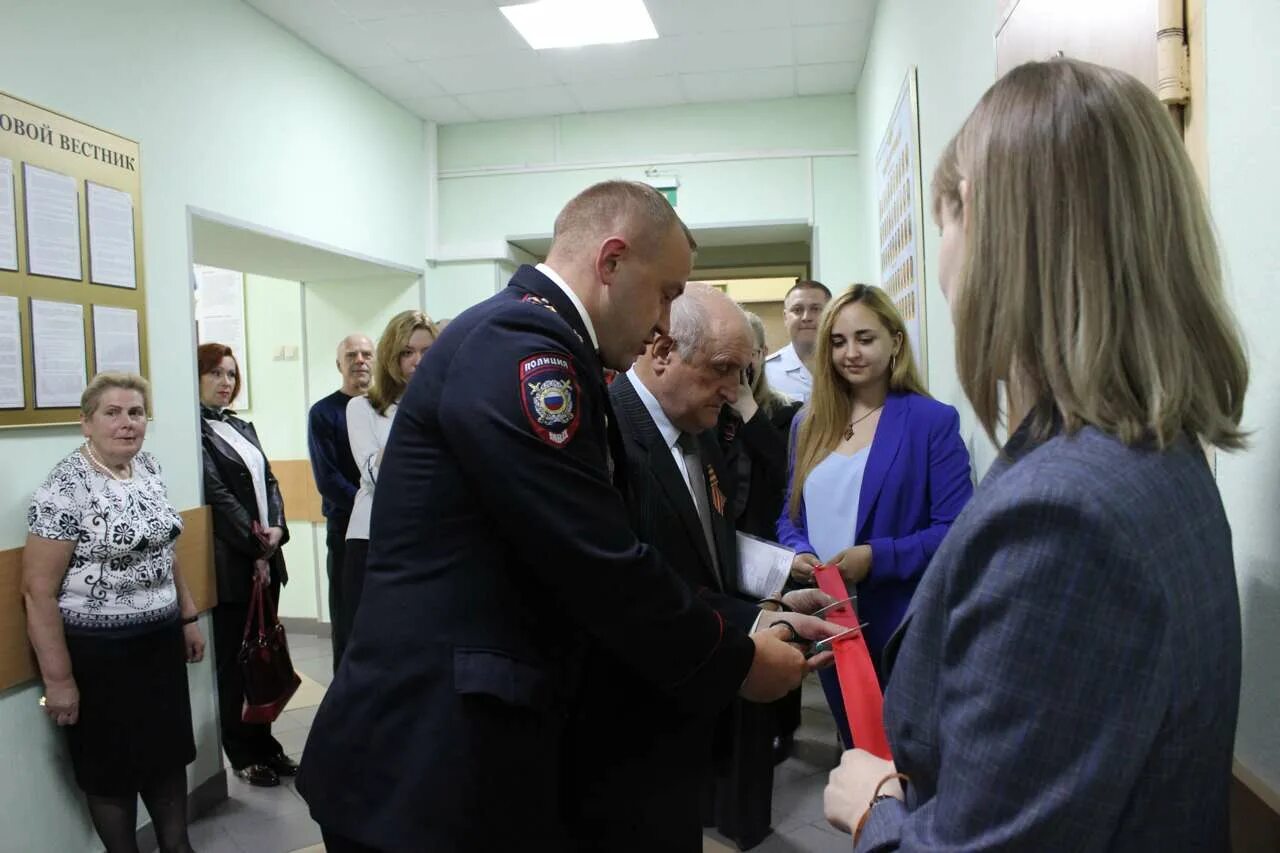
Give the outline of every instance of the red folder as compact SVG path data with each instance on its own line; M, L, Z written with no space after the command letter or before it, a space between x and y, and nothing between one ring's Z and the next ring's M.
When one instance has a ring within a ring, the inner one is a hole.
M861 630L835 640L833 647L836 668L841 687L842 697L855 746L886 760L893 760L883 724L883 698L874 666ZM839 602L849 598L844 581L836 566L824 565L816 568L814 576L819 588ZM852 629L860 624L854 608L846 602L826 612L823 619Z

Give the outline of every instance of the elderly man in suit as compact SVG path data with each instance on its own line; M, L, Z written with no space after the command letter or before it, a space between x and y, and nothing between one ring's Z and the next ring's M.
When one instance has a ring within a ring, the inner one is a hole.
M704 284L690 284L672 308L669 334L659 335L629 371L616 377L609 390L631 475L623 494L638 538L658 551L695 593L733 625L749 631L783 618L807 639L819 639L843 629L803 613L815 610L831 600L816 589L790 593L784 601L793 613L763 611L756 601L740 593L737 582L738 555L734 527L724 511L733 491L714 433L723 405L736 402L743 370L750 361L753 339L745 313L726 295ZM570 830L579 849L676 853L701 850L700 794L710 769L717 716L679 708L615 656L601 649L588 658L586 670L591 689L584 692L575 710L568 743L570 775L580 786L567 794ZM764 804L765 828L770 809Z

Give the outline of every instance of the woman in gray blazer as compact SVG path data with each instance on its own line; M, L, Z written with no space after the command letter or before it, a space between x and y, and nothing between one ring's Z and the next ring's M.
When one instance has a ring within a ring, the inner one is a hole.
M1020 66L994 85L943 154L934 178L933 203L941 229L939 276L955 321L957 372L979 420L994 440L1006 384L1012 437L931 562L898 633L886 648L885 720L894 762L853 749L830 778L826 815L837 826L857 829L856 850L1170 851L1228 849L1228 794L1241 672L1241 633L1230 529L1202 443L1233 451L1246 443L1240 424L1248 371L1239 333L1224 299L1220 264L1201 189L1178 134L1163 107L1144 85L1126 74L1070 59Z

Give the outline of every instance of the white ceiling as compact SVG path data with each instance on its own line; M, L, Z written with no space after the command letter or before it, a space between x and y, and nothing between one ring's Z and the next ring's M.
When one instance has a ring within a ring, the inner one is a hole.
M708 102L853 92L860 74L877 0L645 0L660 38L643 42L533 51L497 9L516 0L245 0L265 14L424 119L449 123Z

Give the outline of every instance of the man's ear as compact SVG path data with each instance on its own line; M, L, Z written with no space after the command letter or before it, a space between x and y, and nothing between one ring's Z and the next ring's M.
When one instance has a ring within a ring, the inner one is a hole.
M651 357L655 367L665 367L670 364L675 353L675 340L668 335L658 334L650 347Z
M601 245L597 254L596 263L596 273L599 281L607 286L612 284L621 259L625 256L629 248L627 241L619 236L612 236L605 240Z

